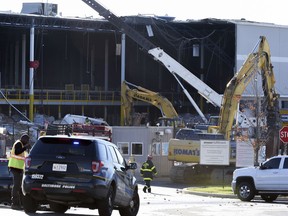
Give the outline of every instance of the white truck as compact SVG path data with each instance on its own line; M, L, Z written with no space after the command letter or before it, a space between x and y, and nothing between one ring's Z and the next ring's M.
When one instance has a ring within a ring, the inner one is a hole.
M280 156L275 156L260 164L260 166L253 167L241 168L236 169L233 173L233 178L231 184L232 189L239 199L243 201L251 201L256 195L260 195L262 199L268 202L272 202L277 199L278 195L288 195L288 155L278 155Z

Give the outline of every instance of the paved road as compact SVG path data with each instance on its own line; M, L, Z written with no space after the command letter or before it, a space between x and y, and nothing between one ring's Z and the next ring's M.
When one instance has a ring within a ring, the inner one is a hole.
M141 181L139 184L139 191L141 202L140 210L137 216L165 216L169 215L174 216L184 216L188 215L199 216L213 216L217 215L222 216L282 216L287 214L288 210L288 198L283 198L273 203L266 203L259 199L257 199L251 202L243 202L237 199L202 196L182 193L183 188L187 187L187 185L181 184L173 184L167 179L156 179L153 183L151 194L142 192L143 185ZM98 211L78 208L72 208L64 215L73 216L79 216L98 215ZM26 215L23 211L15 211L7 207L1 206L0 211L1 215L11 215L15 216ZM57 215L52 212L46 211L37 211L37 213L31 215L37 215L46 216ZM112 216L119 216L119 212L115 210Z

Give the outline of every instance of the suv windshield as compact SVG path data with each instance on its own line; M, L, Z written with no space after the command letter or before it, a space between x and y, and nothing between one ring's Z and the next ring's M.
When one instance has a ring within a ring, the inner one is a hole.
M94 149L91 140L76 139L66 138L52 138L44 137L46 138L42 138L37 141L37 145L35 145L31 151L31 154L37 155L38 154L53 155L57 154L65 156L71 155L72 156L78 156L89 157L93 155Z
M212 140L210 139L217 140L221 140L225 139L223 134L204 133L201 132L203 131L196 129L180 129L176 134L176 139L187 140L206 140L204 139Z
M198 129L180 129L176 134L176 139L181 139L183 140L192 139L191 136L192 138L194 134L202 133L202 131Z

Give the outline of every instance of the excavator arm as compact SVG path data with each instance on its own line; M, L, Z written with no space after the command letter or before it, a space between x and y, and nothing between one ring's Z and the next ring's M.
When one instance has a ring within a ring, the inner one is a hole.
M133 84L126 81L122 81L121 91L121 95L123 103L122 106L123 106L124 114L124 124L127 125L131 125L132 123L132 112L133 100L140 100L144 102L149 103L154 106L158 108L161 112L163 117L168 118L174 119L179 118L178 114L174 108L171 102L165 97L156 92L154 92L140 86L133 85ZM133 88L135 89L131 89L128 85L135 87Z
M133 100L130 96L126 94L126 92L131 90L130 89L126 84L125 81L123 81L121 87L121 107L122 105L121 110L123 112L122 116L124 117L124 125L129 126L131 126L133 121L132 114Z
M225 135L226 139L230 139L231 132L232 126L234 122L235 115L238 109L238 105L242 95L244 91L256 73L260 73L262 78L262 86L266 100L267 104L268 117L271 116L275 118L270 118L270 124L275 124L279 119L278 114L279 106L277 101L278 97L275 91L274 84L275 86L275 79L273 69L271 62L270 53L270 48L268 43L265 37L261 35L259 42L258 51L250 54L240 69L235 75L228 83L224 93L222 102L222 106L220 110L220 117L218 126L219 132Z

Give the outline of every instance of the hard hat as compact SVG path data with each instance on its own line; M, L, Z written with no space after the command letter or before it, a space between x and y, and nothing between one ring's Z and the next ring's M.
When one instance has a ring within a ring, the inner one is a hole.
M147 159L152 160L153 159L152 155L148 155L147 158Z

